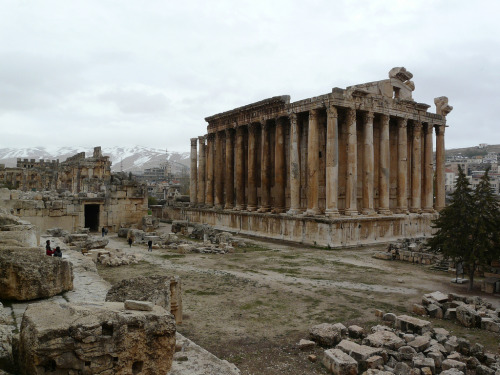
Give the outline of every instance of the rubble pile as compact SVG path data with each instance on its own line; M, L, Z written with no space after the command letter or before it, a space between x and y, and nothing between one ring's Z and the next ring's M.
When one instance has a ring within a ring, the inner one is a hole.
M99 237L90 235L87 228L76 233L69 234L64 237L64 242L70 246L75 250L80 251L87 251L93 249L104 249L108 245L109 241L106 237Z
M374 258L389 260L399 260L418 264L429 265L437 263L442 261L442 257L441 255L426 251L425 246L426 238L420 238L416 239L402 239L392 243L388 244L387 251L385 252L378 252L373 255Z
M139 262L139 258L133 254L127 254L120 250L116 249L114 250L93 250L89 252L95 262L110 267L115 267L125 265L136 264Z
M413 304L413 312L418 315L427 315L434 318L452 320L461 325L470 328L479 328L490 331L500 333L500 309L493 309L491 304L476 296L472 297L462 296L454 293L446 294L437 291L432 293L423 295L422 304Z
M440 328L433 328L430 322L405 315L398 316L390 313L384 314L379 310L378 315L383 318L384 325L373 326L368 334L361 327L355 326L346 327L340 323L334 324L324 323L310 328L310 340L303 340L299 341L299 347L304 350L311 347L311 340L317 344L326 348L323 355L322 362L329 372L338 375L354 375L361 373L368 375L431 375L435 374L450 375L474 374L479 375L500 375L500 356L485 351L483 346L479 344L471 344L468 340L451 335L447 330Z
M146 245L150 239L153 241L153 249L156 245L159 248L166 248L173 244L178 244L187 241L181 241L176 234L172 233L166 233L146 232L142 230L130 228L120 228L118 231L118 237L125 238L132 238L135 244L141 244Z

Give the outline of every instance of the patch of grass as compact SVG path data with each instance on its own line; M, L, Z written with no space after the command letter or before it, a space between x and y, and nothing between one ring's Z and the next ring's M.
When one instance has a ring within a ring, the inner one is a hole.
M297 255L292 255L284 254L280 256L285 259L294 259L299 258L299 257L298 253Z
M267 251L272 250L268 248L260 245L254 244L247 244L246 246L238 247L235 248L235 253L257 252Z
M281 267L279 268L266 268L266 270L288 275L293 275L291 276L297 275L300 273L299 270L291 268L287 268Z
M240 307L241 310L245 310L245 311L253 309L258 307L264 305L264 302L263 302L259 300L255 300L257 301L250 302L245 304L241 306Z
M193 294L198 296L213 295L218 295L218 293L214 291L208 290L197 290L190 289L183 291L187 294Z
M184 254L159 254L161 255L156 255L158 256L165 259L186 258L185 257L187 256Z

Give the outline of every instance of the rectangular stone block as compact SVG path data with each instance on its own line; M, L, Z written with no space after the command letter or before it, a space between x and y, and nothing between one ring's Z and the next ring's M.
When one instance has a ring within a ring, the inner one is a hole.
M342 351L338 349L329 349L325 351L323 357L322 362L329 372L338 375L358 375L358 363L350 356Z
M396 328L401 330L405 332L410 332L420 334L430 331L432 328L431 323L427 321L405 315L399 315L396 320Z

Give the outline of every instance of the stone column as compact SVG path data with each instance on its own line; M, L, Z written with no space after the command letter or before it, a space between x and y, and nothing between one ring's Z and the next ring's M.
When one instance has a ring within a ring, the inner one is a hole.
M390 116L383 114L380 120L380 153L379 162L380 166L379 171L379 204L378 213L382 215L387 215L391 214L389 201L390 185L390 147L389 128Z
M398 178L397 201L397 213L408 213L407 185L407 175L408 171L407 164L407 118L398 118Z
M284 132L284 117L276 118L275 135L275 180L274 191L275 195L273 213L283 213L285 210L285 185L286 181L285 160L285 149L284 145L285 141Z
M215 205L217 209L224 209L224 189L223 176L222 172L224 167L223 162L223 146L222 148L223 141L222 136L222 132L216 132L215 137L216 137L215 141L216 145L215 152L215 163L214 167L215 187Z
M439 211L445 207L445 144L444 137L445 129L445 125L440 125L435 127L436 133L436 194L435 209Z
M356 110L350 107L347 111L347 126L348 130L347 155L347 168L345 208L345 215L358 215L357 204L357 144L356 121Z
M199 154L198 177L198 196L197 201L198 205L203 206L205 202L205 174L206 170L205 147L205 136L199 136Z
M225 185L225 209L234 209L234 154L233 129L226 129L226 162Z
M245 193L244 160L244 126L238 126L236 130L236 159L235 163L236 173L236 205L235 210L241 210L245 209Z
M206 194L206 198L205 202L206 206L210 207L214 206L214 151L214 135L215 134L211 133L207 135L207 163Z
M307 159L307 182L308 186L307 191L307 206L306 215L318 215L320 212L318 202L319 192L318 194L319 184L319 171L318 126L318 109L311 109L309 112L308 141L307 150L308 154Z
M192 206L196 205L197 201L197 144L198 138L191 138L191 148L190 159L191 163L190 170L190 205Z
M248 129L248 179L247 177L248 185L248 192L247 211L255 211L257 208L257 192L256 179L257 175L256 166L256 128L254 124L249 124Z
M421 167L422 163L421 158L422 153L421 148L421 130L422 126L420 122L413 122L413 138L412 159L412 163L411 170L412 174L411 195L411 201L410 212L417 213L421 212L421 199L422 191L421 187L422 175Z
M423 207L423 212L430 213L434 212L433 205L433 176L434 172L433 167L433 125L428 123L425 127L424 160L424 166Z
M300 165L299 142L299 135L297 123L297 116L295 113L291 113L289 117L290 121L290 156L289 160L290 176L290 208L287 212L287 214L294 215L300 213Z
M261 123L261 206L258 210L258 212L268 212L270 209L270 161L269 126L266 120L262 120Z
M363 204L362 213L366 215L372 215L375 213L374 208L374 157L373 134L373 125L374 115L371 111L366 114L363 130L363 190L362 198Z
M327 125L326 158L326 205L325 214L330 217L334 217L339 215L338 208L338 162L339 158L338 145L338 113L336 108L332 105L327 108Z

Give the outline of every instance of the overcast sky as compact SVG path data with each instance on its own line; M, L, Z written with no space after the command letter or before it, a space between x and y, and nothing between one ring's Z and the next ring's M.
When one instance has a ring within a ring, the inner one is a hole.
M0 147L65 146L121 146L142 145L177 151L189 151L189 138L206 133L205 117L277 95L291 95L292 101L328 93L333 88L384 79L393 66L403 66L413 73L416 88L413 94L415 101L431 104L430 111L435 112L433 98L446 95L454 109L448 116L446 148L500 143L499 111L500 107L500 1L463 0L363 1L333 0L165 1L97 0L74 1L62 0L0 0Z

